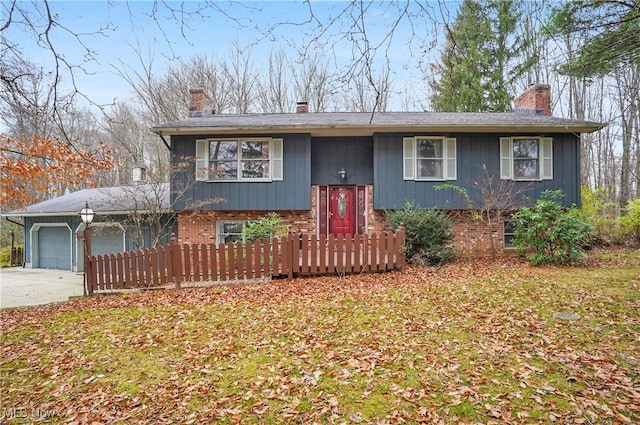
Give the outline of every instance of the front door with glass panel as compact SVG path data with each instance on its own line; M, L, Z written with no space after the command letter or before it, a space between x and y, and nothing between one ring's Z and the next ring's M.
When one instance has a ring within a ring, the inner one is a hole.
M356 197L356 187L332 186L329 190L329 224L330 234L337 235L352 235L356 233L356 211L357 211L355 203Z

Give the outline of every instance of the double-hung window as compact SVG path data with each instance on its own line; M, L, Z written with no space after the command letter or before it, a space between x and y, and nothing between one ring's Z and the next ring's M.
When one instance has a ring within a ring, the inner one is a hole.
M196 141L196 180L201 181L271 181L282 180L282 139L268 138L212 139L201 139Z
M552 157L553 153L552 138L546 137L537 137L526 136L522 137L500 137L501 167L501 178L519 181L526 181L547 180L553 178L553 161Z
M515 238L515 222L508 220L503 221L503 247L506 249L511 249L515 248L515 244L513 243Z
M433 181L456 180L457 176L456 143L456 139L436 136L417 136L403 138L403 172L404 180L429 181Z
M217 226L216 239L217 243L222 243L226 244L239 241L242 241L242 237L243 231L246 225L246 221L223 221L219 220L221 221L217 221Z

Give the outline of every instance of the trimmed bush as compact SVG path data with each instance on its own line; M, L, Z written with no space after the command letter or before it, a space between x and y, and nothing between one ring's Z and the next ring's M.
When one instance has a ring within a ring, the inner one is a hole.
M454 258L453 241L454 235L451 229L453 221L447 214L440 210L419 208L416 204L407 202L401 210L386 211L386 218L390 225L392 231L403 225L405 229L406 239L404 248L406 257L411 263L421 265L441 265Z
M288 236L288 228L282 221L276 212L271 212L266 216L258 220L254 220L247 222L243 232L243 240L255 241L256 240L270 239L276 237Z
M11 267L10 261L11 257L11 249L10 245L5 247L0 248L0 267ZM21 260L22 262L22 258L18 258L19 263ZM18 248L23 248L21 247L15 247Z
M513 215L515 229L514 234L514 243L521 255L525 256L534 265L545 263L556 264L567 264L575 262L584 252L590 237L590 225L585 221L577 217L569 210L565 210L557 199L563 196L561 191L544 191L533 208L523 207Z

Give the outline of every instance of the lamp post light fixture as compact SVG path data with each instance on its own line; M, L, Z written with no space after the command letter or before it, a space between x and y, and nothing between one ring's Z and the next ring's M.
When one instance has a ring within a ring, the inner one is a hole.
M93 210L89 206L87 201L85 207L79 212L82 222L85 226L83 234L85 252L84 257L84 294L92 295L93 291L93 288L88 288L88 284L87 274L91 269L91 236L89 228L94 218L95 214Z
M84 223L86 227L89 227L91 224L95 215L94 211L89 207L88 202L86 202L85 207L81 210L79 214L80 214L82 222Z

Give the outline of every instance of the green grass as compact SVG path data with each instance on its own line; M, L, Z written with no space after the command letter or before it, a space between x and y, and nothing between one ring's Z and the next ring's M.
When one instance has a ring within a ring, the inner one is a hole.
M277 281L258 286L190 289L82 299L46 308L9 309L1 311L3 354L0 366L3 394L1 407L58 412L45 423L63 423L72 420L135 423L359 423L504 423L609 423L640 420L640 406L637 397L640 344L640 251L593 253L583 267L531 267L516 260L466 262L435 269L410 268L406 274L399 273ZM582 317L572 322L555 319L553 313L571 310Z

